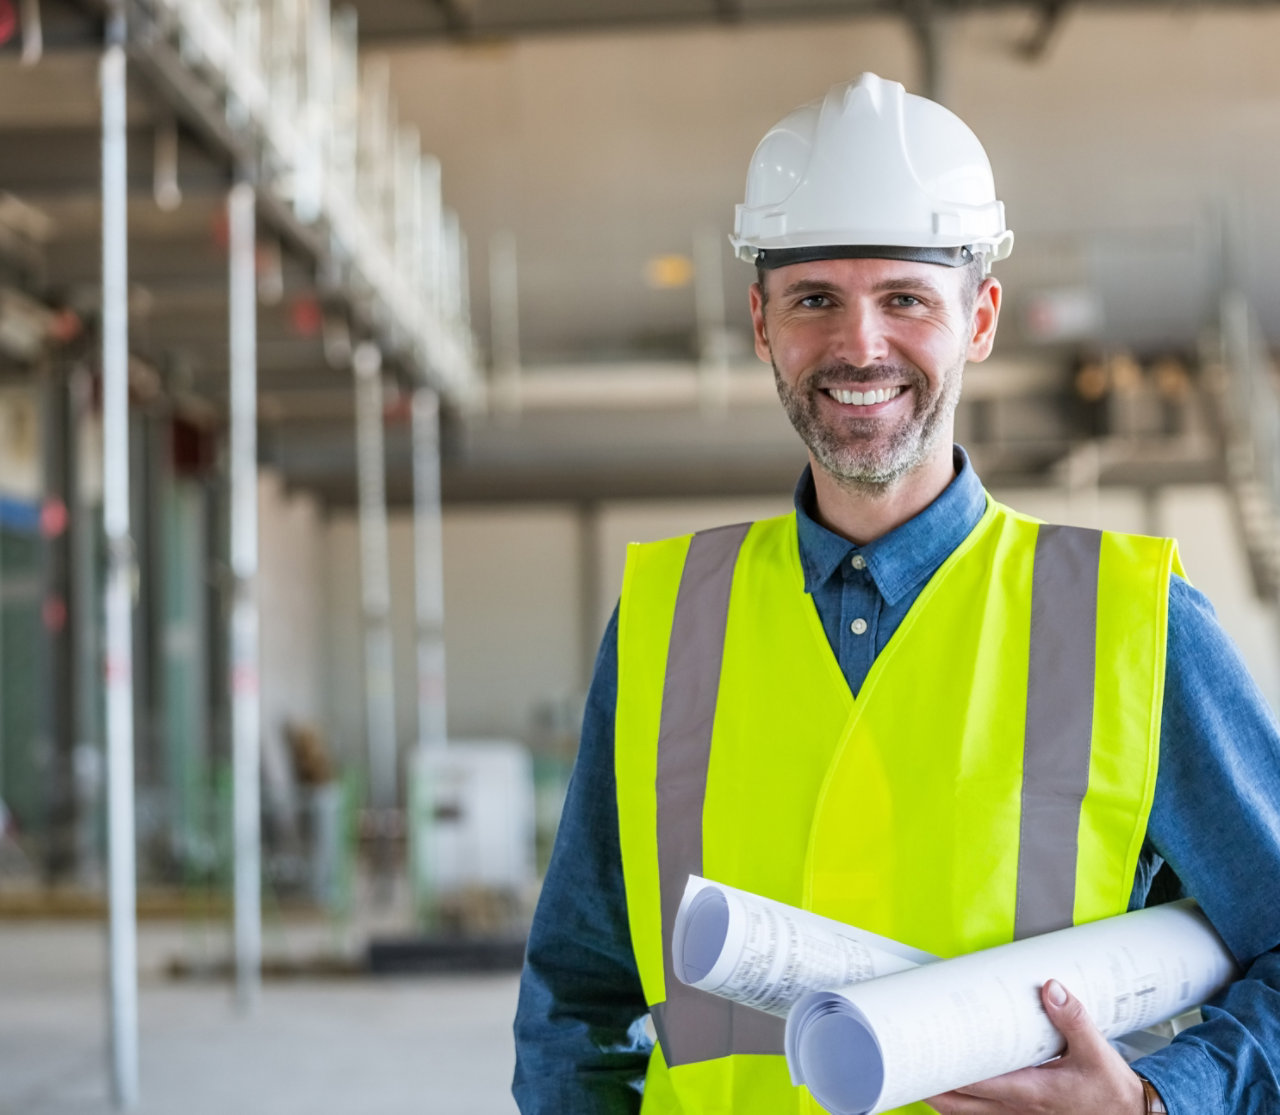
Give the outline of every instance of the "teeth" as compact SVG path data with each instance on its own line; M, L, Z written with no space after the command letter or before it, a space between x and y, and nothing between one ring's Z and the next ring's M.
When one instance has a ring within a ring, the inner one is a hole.
M872 405L885 402L901 393L906 389L902 386L893 387L861 392L832 388L827 391L835 400L843 404L860 405Z

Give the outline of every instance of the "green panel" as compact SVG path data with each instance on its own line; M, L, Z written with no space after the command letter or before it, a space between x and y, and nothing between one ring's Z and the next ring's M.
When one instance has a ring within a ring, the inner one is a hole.
M46 817L52 746L46 736L42 704L47 688L47 640L41 613L42 589L41 561L44 543L37 537L0 530L0 794L27 833L43 832Z

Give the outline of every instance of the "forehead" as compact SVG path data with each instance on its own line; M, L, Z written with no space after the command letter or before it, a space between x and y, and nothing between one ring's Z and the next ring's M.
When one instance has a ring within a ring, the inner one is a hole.
M831 259L792 264L763 272L767 293L771 296L781 295L792 289L805 290L817 285L851 294L875 293L889 287L930 289L942 296L960 296L962 269L921 262L881 259Z

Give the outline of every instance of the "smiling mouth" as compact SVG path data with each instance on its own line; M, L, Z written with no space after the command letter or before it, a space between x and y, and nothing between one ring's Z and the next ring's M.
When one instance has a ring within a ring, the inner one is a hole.
M865 391L858 391L839 388L825 388L825 392L837 402L848 405L868 406L886 402L898 396L907 389L905 385L894 386Z

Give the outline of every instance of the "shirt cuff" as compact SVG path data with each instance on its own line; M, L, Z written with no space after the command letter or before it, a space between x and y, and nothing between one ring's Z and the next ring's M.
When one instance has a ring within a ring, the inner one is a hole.
M1140 1075L1149 1079L1159 1092L1170 1115L1232 1115L1222 1103L1227 1085L1218 1066L1199 1045L1187 1041L1174 1043L1134 1062L1130 1067Z

